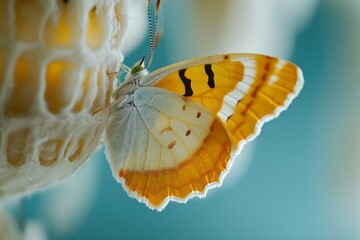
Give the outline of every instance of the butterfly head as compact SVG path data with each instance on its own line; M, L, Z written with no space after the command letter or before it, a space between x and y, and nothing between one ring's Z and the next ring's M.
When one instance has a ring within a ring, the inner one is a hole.
M120 81L122 84L114 91L113 95L112 95L114 99L119 99L123 97L124 96L129 95L129 93L133 93L135 89L139 87L141 77L142 77L148 74L147 68L146 68L144 63L145 57L142 58L142 59L134 64L130 70L129 67L126 75L123 81L121 79ZM120 76L116 76L119 78L120 80Z
M139 75L143 75L144 72L148 73L147 72L144 62L145 58L144 56L140 61L137 62L132 66L130 74L132 75L130 76Z

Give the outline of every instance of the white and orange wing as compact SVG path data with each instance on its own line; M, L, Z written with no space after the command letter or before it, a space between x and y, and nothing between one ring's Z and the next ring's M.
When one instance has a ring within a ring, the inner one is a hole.
M203 195L206 191L206 187L210 184L218 181L218 177L226 166L232 151L232 146L225 129L221 122L207 108L167 90L150 86L136 90L135 95L134 107L123 111L123 113L114 115L107 127L107 156L110 161L114 176L121 182L130 195L145 203L151 208L160 210L165 207L169 200L184 201L192 195Z
M189 60L157 70L141 79L142 87L135 92L136 107L113 116L107 128L107 155L110 161L114 176L121 182L130 195L145 203L150 207L160 210L171 200L183 202L193 196L204 196L209 188L220 185L234 158L240 151L244 143L258 135L264 122L274 118L287 107L303 86L301 70L292 63L267 56L246 54L229 54Z

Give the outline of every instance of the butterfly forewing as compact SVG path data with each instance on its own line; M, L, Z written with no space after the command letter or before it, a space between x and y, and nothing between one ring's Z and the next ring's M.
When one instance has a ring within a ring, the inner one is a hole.
M289 62L279 59L262 55L248 54L230 54L207 59L207 63L195 64L182 68L180 63L175 65L173 71L166 74L162 74L162 78L156 80L152 85L170 90L186 97L206 107L214 113L223 122L234 145L240 148L243 142L255 136L259 131L264 121L267 121L277 116L281 110L286 109L292 100L302 88L303 82L301 71L297 66Z

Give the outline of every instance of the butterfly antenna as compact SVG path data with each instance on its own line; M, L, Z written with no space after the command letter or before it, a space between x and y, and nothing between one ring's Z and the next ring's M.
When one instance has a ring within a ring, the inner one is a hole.
M152 23L152 19L150 10L151 0L148 0L147 3L147 10L149 26L150 39L149 43L150 41L149 52L149 57L146 64L145 63L145 68L147 68L150 64L152 60L150 60L151 53L152 49L153 30Z
M148 68L150 65L152 61L157 43L158 37L159 39L158 32L158 15L160 3L162 1L158 0L157 0L156 4L155 15L155 20L154 31L152 27L152 22L150 10L150 4L151 0L148 0L148 4L147 8L148 14L149 23L150 33L150 45L149 56L146 63L145 68Z

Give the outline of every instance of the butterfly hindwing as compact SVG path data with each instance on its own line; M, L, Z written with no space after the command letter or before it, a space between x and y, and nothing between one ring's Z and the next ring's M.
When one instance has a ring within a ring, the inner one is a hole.
M221 175L227 167L232 149L231 142L223 125L215 115L206 108L188 99L167 90L150 86L139 88L134 94L134 106L125 110L121 114L114 114L107 127L107 155L110 160L112 168L117 179L121 182L130 195L145 203L152 208L161 209L166 206L169 200L185 201L193 195L203 196L210 185L214 186L220 182Z

